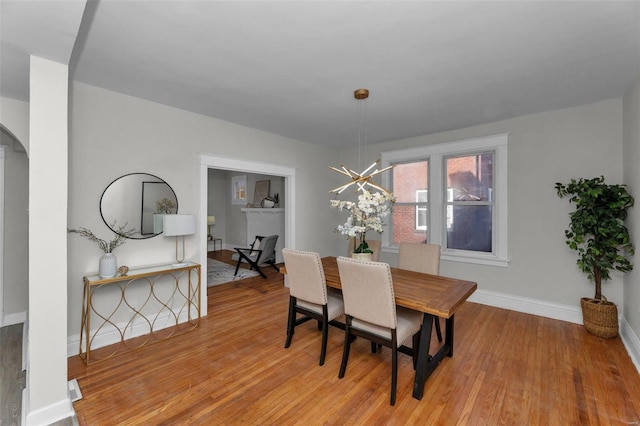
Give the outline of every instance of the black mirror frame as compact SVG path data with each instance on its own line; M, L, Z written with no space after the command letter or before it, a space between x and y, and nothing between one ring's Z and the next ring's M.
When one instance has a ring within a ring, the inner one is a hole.
M121 235L117 229L113 229L105 217L103 211L103 198L108 190L113 184L121 179L134 175L145 175L158 180L158 183L163 183L167 185L174 197L176 202L176 215L178 212L179 207L178 202L178 198L172 187L163 179L150 173L140 172L132 172L119 177L110 182L104 190L100 198L99 209L101 217L106 226L115 233ZM155 234L143 234L142 223L140 226L140 233L136 233L136 236L128 236L124 235L126 238L138 240L148 239L162 234L162 232Z

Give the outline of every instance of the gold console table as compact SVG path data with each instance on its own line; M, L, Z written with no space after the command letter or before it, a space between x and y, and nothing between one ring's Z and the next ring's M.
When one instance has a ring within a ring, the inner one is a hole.
M194 263L187 263L177 267L169 264L133 269L129 270L127 275L110 278L100 278L97 274L83 277L84 286L79 355L87 366L91 363L107 359L122 353L196 329L200 323L200 307L201 265ZM98 326L92 331L92 324ZM100 347L92 349L92 345Z

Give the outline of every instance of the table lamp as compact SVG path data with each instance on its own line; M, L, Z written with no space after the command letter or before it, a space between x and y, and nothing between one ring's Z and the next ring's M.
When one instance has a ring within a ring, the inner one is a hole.
M195 234L195 215L183 215L175 214L173 215L163 215L163 231L165 236L169 237L176 236L176 261L179 263L172 265L173 267L186 266L186 263L183 263L184 259L185 249L184 236ZM182 237L182 257L179 256L178 245L178 241L179 237Z
M207 216L208 234L208 240L212 240L211 227L211 226L215 225L216 221L215 220L215 216Z

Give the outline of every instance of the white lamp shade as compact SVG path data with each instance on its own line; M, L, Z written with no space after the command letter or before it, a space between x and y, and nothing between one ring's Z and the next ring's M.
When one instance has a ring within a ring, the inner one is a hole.
M207 225L215 225L216 221L215 218L215 216L207 216Z
M163 215L163 231L165 236L178 236L191 235L195 233L195 228L196 224L195 215L180 215L177 214L173 215Z

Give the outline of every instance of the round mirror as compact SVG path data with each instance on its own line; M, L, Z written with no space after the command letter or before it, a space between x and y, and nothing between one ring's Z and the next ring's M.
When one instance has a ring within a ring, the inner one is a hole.
M117 233L124 231L133 230L133 234L128 238L139 239L146 239L162 233L162 215L167 214L176 214L178 210L178 204L176 195L172 188L161 178L147 173L131 173L114 180L103 192L100 203L100 211L105 224L113 231Z

